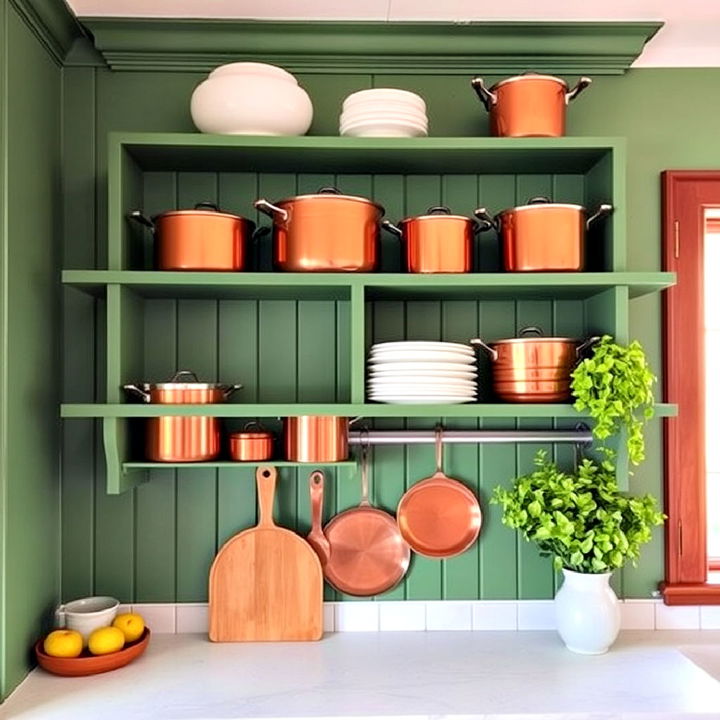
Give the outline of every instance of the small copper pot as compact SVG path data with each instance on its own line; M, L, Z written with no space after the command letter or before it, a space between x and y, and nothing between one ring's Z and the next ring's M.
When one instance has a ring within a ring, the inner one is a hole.
M336 188L322 188L315 194L299 196L279 201L273 204L262 198L254 202L257 209L273 218L274 265L280 270L294 272L372 272L378 264L379 222L385 210L379 205L366 198L342 195Z
M223 212L213 203L198 203L193 210L167 211L150 219L138 209L130 213L131 219L152 230L155 237L156 267L161 270L178 271L242 271L246 262L247 246L252 237L255 226L253 222L243 217Z
M502 400L515 403L538 403L565 402L571 399L571 374L582 355L583 351L598 341L599 337L592 337L584 341L559 337L542 337L542 331L536 327L527 327L520 331L521 337L501 340L487 344L480 338L471 340L471 344L481 347L489 353L492 361L493 391Z
M507 78L487 89L481 77L474 78L471 83L489 114L491 135L510 137L559 137L565 135L565 124L566 108L569 102L577 97L592 82L590 78L582 77L571 91L565 81L557 77L533 73Z
M348 437L349 421L347 417L325 416L299 416L283 418L285 457L289 460L299 462L317 463L322 462L338 462L348 459Z
M472 271L472 255L473 243L478 224L473 219L452 214L448 208L443 206L430 207L426 214L404 219L396 226L388 220L382 221L382 227L401 238L404 243L404 251L407 269L411 273L467 273Z
M157 462L198 462L216 458L220 451L220 426L218 417L192 416L161 416L147 419L145 450L147 459ZM122 386L125 390L141 397L144 402L155 404L214 404L223 402L243 385L228 385L216 383L199 383L194 373L187 371L178 371L169 382L154 384L129 384Z
M492 218L483 207L475 211L476 216L486 222L485 229L492 227L497 231L502 243L504 270L511 272L567 271L572 272L583 271L585 264L586 232L594 222L612 213L613 205L601 204L592 215L581 205L553 203L545 196L529 199L528 204L505 210Z
M273 454L273 435L256 422L251 422L246 424L241 432L231 433L229 437L229 451L231 459L240 462L262 461L271 459Z

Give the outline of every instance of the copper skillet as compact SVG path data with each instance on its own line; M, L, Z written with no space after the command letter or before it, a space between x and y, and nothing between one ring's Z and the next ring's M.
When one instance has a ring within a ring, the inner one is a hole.
M361 444L361 468L362 498L359 506L345 511L334 517L323 530L330 546L330 554L324 566L325 579L338 591L357 596L371 596L385 592L397 585L407 572L410 559L410 549L401 534L394 517L385 511L372 507L369 502L368 467L368 444Z
M403 495L397 509L397 522L404 539L417 554L433 558L449 558L465 552L477 539L483 521L478 500L472 491L460 482L445 475L442 470L442 427L438 425L436 429L436 472L431 476L417 483Z

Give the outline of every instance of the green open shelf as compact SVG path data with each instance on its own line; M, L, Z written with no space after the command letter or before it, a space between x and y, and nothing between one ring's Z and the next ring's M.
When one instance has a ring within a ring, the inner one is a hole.
M107 285L122 285L140 296L150 298L278 299L319 299L332 300L349 299L353 288L364 291L367 300L441 298L450 300L483 298L506 299L544 297L584 299L610 288L620 286L628 288L630 299L660 291L675 284L675 273L668 272L513 273L484 273L423 275L390 273L359 274L351 273L236 273L76 270L65 270L62 275L63 283L97 296L105 296Z

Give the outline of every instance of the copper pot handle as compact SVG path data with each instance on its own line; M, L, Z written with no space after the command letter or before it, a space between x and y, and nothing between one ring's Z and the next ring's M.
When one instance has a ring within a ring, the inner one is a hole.
M601 337L599 336L592 336L586 340L576 347L576 358L579 360L583 352L587 349L595 344L600 341Z
M242 427L242 432L249 432L251 428L255 428L259 432L267 432L264 426L260 422L256 421L249 421Z
M223 396L224 400L226 400L232 395L239 390L243 388L243 384L234 384L229 386L227 390L224 391Z
M433 206L427 209L426 215L430 215L439 214L450 215L451 213L450 209L445 206Z
M610 204L601 204L598 208L586 221L586 229L590 230L591 223L592 223L612 213L615 208Z
M325 186L318 189L317 194L327 194L342 195L341 191L337 188L333 186Z
M139 210L134 210L129 213L128 218L149 229L154 233L156 229L156 227L153 221Z
M497 96L484 86L483 78L479 77L476 77L471 80L471 85L477 94L479 98L488 112L492 109L490 108L497 103Z
M285 223L288 219L289 215L287 211L277 206L272 204L265 199L258 199L253 204L256 209L274 219L278 217Z
M546 196L537 196L529 199L527 204L550 204L551 200Z
M142 388L135 384L126 384L122 386L124 390L128 392L133 393L141 397L143 401L149 403L151 398L150 393L146 392Z
M179 370L174 374L169 382L191 382L198 383L199 381L196 374L192 371L186 370ZM182 378L188 378L187 380L183 380Z
M533 334L538 337L543 337L544 333L542 329L536 326L526 326L519 331L519 336L523 337L529 334Z
M573 100L584 90L592 83L592 78L582 76L578 81L574 88L565 94L565 100L566 104Z
M493 361L497 361L498 357L498 352L494 349L488 345L480 338L476 338L469 341L470 345L478 346L488 352L490 356Z
M381 222L382 228L386 230L399 237L402 237L402 233L401 229L390 221L386 219Z
M194 209L199 210L211 210L218 213L222 212L217 204L213 202L209 201L202 201L195 204Z
M500 231L500 224L498 216L494 217L490 215L486 208L477 208L473 213L478 222L478 232L484 232L492 228L498 232Z

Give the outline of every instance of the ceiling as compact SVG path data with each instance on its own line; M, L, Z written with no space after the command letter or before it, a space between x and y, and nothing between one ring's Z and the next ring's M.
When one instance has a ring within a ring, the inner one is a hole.
M720 0L549 0L504 0L494 3L469 0L357 0L196 0L66 0L79 17L121 16L130 17L218 18L284 20L438 21L453 22L491 20L662 20L665 24L634 63L633 67L720 67Z

